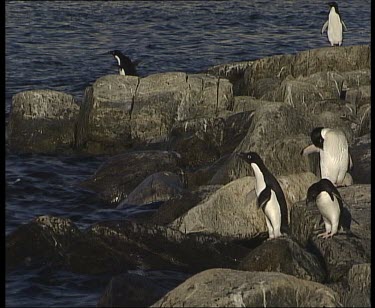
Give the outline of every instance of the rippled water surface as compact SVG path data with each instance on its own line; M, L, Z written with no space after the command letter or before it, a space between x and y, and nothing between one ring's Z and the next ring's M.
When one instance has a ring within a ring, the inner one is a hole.
M117 1L6 1L6 112L9 113L12 96L21 91L35 89L53 89L73 94L78 101L82 99L84 88L103 75L117 72L114 60L107 52L114 49L120 49L132 59L142 60L137 70L143 76L154 73L172 71L197 72L202 71L213 65L254 59L275 54L292 53L312 48L328 46L326 35L320 36L320 30L326 19L328 8L324 1L288 1L239 0L235 1L199 1L177 2ZM94 194L81 188L77 184L91 175L105 158L101 157L89 158L7 154L6 160L6 234L36 216L47 214L68 217L81 227L101 219L123 218L127 213L106 208ZM6 306L94 306L109 278L85 276L39 268L34 270L19 269L6 277ZM344 45L370 44L370 1L353 0L339 3L341 13L348 29L344 34Z

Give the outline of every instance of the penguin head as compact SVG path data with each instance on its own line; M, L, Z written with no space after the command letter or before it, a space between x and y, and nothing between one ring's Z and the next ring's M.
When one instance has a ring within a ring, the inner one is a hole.
M334 8L336 13L338 14L339 12L338 6L337 2L330 2L326 3L329 5L330 9L333 7Z
M254 163L258 165L263 163L263 162L259 155L255 152L241 152L236 154L238 155L238 156L250 164Z
M118 57L123 56L122 52L118 50L112 50L114 51L109 51L108 53L113 55L115 57L116 56L120 56Z
M341 199L341 197L339 193L333 184L329 179L324 178L319 181L313 184L308 188L306 200L306 205L313 203L321 192L327 192L330 196L332 201L334 201L334 196Z
M318 127L313 129L310 136L311 138L312 143L317 147L321 149L323 149L323 144L324 140L322 134L322 129L323 131L324 127Z

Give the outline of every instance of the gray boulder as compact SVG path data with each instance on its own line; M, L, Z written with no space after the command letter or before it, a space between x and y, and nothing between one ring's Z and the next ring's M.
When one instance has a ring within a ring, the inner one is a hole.
M312 254L306 251L290 238L286 237L266 241L264 242L253 250L242 260L238 267L239 270L244 270L252 272L256 271L275 272L279 272L291 275L302 279L319 282L324 282L325 278L325 272L324 268L317 258Z
M344 294L343 293L344 300L342 300L343 304L348 307L371 307L371 263L366 263L362 264L357 264L352 267L349 271L348 278L349 292Z
M157 172L167 171L180 174L180 156L177 152L159 151L149 151L135 151L117 155L104 162L91 178L81 183L81 185L98 193L101 198L107 202L116 204L127 197L147 176Z
M250 272L218 268L214 268L197 274L190 278L168 293L150 307L266 307L337 307L339 304L338 294L331 289L319 283L305 280L281 273L271 272Z
M117 153L126 149L131 145L131 126L130 122L134 101L134 97L139 84L139 78L135 76L107 75L96 80L93 85L86 88L83 102L81 105L77 127L76 148L82 151L96 154L99 153Z
M271 103L268 101L266 101L258 99L252 96L235 96L234 99L233 112L237 112L252 111L256 110L259 107L266 103Z
M186 213L174 221L170 226L179 230L184 233L202 232L212 234L233 238L252 238L262 232L267 232L264 215L257 205L255 190L255 177L243 177L227 184L216 191ZM288 207L297 201L305 197L308 187L316 181L316 177L311 173L302 173L288 176L280 176L278 179L285 195Z
M61 92L49 90L33 90L21 92L13 96L12 105L12 109L7 129L8 143L10 150L18 152L41 153L52 153L71 152L74 144L75 126L79 111L79 107L76 103L72 95Z
M120 209L129 205L142 205L160 201L166 201L175 197L182 194L184 190L183 185L178 175L168 172L163 171L152 174L144 180L128 195L126 199L121 202L116 208Z

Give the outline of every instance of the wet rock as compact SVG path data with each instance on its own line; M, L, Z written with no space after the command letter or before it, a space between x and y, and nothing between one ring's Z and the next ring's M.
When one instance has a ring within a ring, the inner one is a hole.
M257 205L255 190L255 177L243 177L227 184L219 189L185 214L174 221L171 226L185 233L201 232L210 233L233 238L252 238L262 232L267 232L264 215ZM277 177L285 195L288 207L305 196L309 186L316 181L316 177L311 173L303 173L284 176Z
M172 222L176 219L184 214L189 210L195 206L201 201L217 190L221 186L209 185L207 186L199 186L198 188L191 190L185 190L182 194L167 201L162 204L155 213L153 213L150 217L146 219L146 222L162 225L167 225Z
M73 147L75 131L75 124L78 116L79 108L72 95L61 92L49 90L34 90L21 92L13 96L12 103L12 109L7 128L8 144L11 151L31 153L52 153L71 152Z
M222 240L217 237L200 234L185 234L167 227L129 221L105 221L90 226L86 233L93 236L99 240L103 241L114 250L128 252L129 256L133 256L135 262L137 262L137 266L143 269L159 269L174 270L192 273L205 269L215 267L222 267L233 268L237 266L238 262L249 250L245 247Z
M156 172L167 171L179 174L180 168L180 156L177 152L159 151L134 151L112 157L100 166L100 167L91 178L81 183L81 185L94 191L104 200L110 203L117 203L125 198L148 176Z
M34 263L42 262L43 259L56 260L61 260L64 254L72 243L78 240L82 235L78 228L73 224L71 220L64 218L48 216L39 216L29 223L22 225L6 237L6 269L10 270L22 264L28 265Z
M323 267L315 256L305 250L290 238L277 238L277 239L266 241L264 242L253 250L242 260L238 267L239 270L254 271L279 272L295 276L295 277L307 280L319 282L324 282L325 278L325 271Z
M97 304L98 307L147 307L151 305L184 280L185 276L178 273L170 272L175 275L173 278L168 276L160 278L161 273L157 271L158 279L157 279L149 274L150 272L140 274L132 273L126 273L113 277L109 283Z
M137 90L140 80L137 76L106 75L96 80L94 84L86 88L83 102L81 106L77 127L76 148L84 152L95 154L109 153L110 154L118 153L128 148L131 144L131 127L130 122L134 101L134 96Z
M180 307L184 306L195 307L211 307L215 306L222 307L324 307L335 307L339 305L338 294L331 289L319 283L300 279L287 274L272 272L252 272L215 268L199 273L188 279L176 288L169 292L150 307Z
M353 167L351 171L354 183L359 184L371 184L371 135L367 134L363 136L356 139L354 143L350 149L351 154L353 163Z
M142 205L160 201L166 201L177 196L182 194L184 189L183 184L180 179L178 175L170 172L159 172L153 174L149 176L143 181L129 194L127 198L120 203L116 208L120 209L128 205Z

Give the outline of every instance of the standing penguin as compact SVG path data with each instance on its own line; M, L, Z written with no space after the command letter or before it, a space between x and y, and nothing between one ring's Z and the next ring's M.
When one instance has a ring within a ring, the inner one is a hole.
M340 46L342 45L343 37L342 33L343 31L343 27L347 30L345 23L343 21L339 12L338 5L336 2L329 2L328 4L330 8L328 19L324 24L321 30L322 35L327 28L328 27L327 33L329 42L330 42L331 46L335 46L336 45Z
M284 194L277 180L266 167L258 154L254 152L248 152L246 153L243 152L236 154L241 158L250 164L254 172L256 180L256 184L255 189L257 197L258 205L264 212L270 239L277 238L283 235L281 232L286 233L288 232L288 210Z
M321 179L319 182L312 184L309 188L307 192L306 204L308 205L311 203L315 202L322 216L324 222L325 228L325 232L318 235L318 237L327 238L331 237L338 232L341 227L348 232L350 231L351 218L351 214L347 209L343 207L343 202L340 194L337 189L330 180L326 179Z
M348 143L345 134L340 130L321 127L317 127L312 130L311 135L311 139L313 144L306 147L300 152L304 156L318 151L320 155L320 164L321 178L328 178L335 186L344 185L344 179L347 179L351 175L347 175L348 168L352 168L352 161L349 154Z
M123 55L121 51L117 50L114 50L109 52L109 54L112 54L115 59L116 59L118 63L119 73L121 75L128 75L137 76L136 67L139 63L139 61L136 61L132 62L128 56Z

